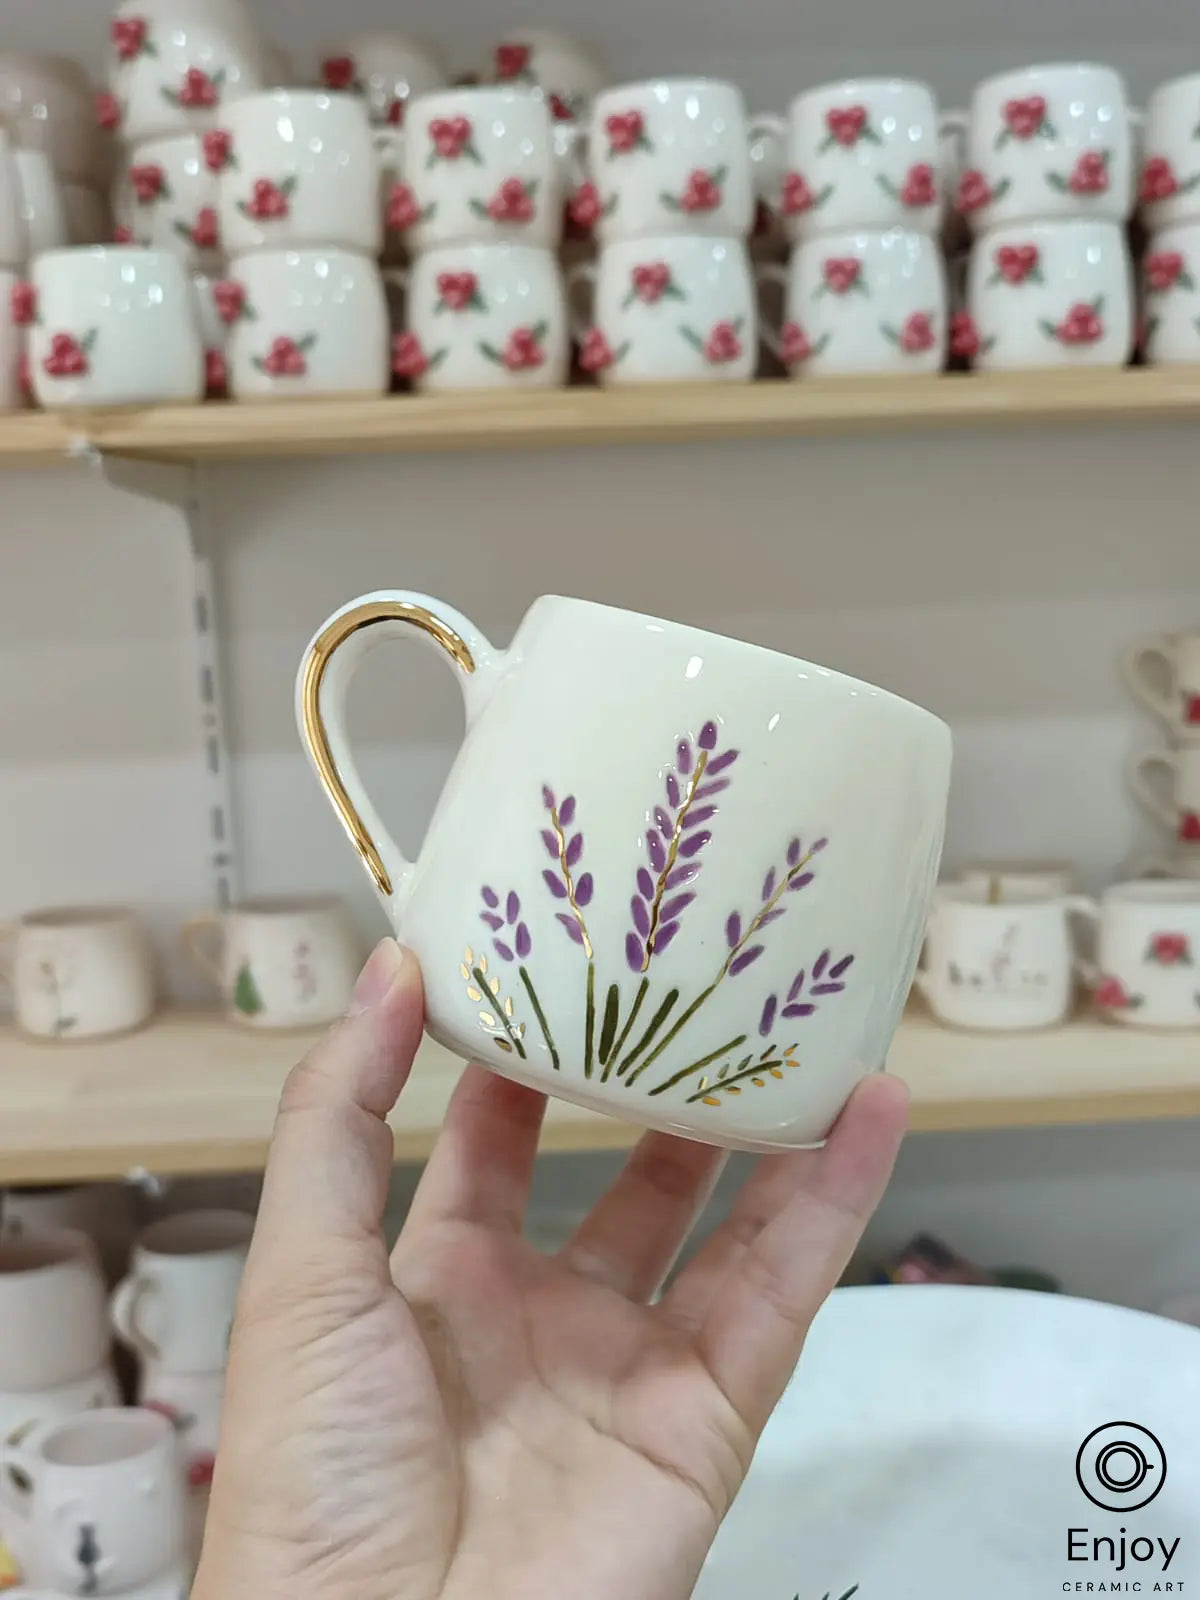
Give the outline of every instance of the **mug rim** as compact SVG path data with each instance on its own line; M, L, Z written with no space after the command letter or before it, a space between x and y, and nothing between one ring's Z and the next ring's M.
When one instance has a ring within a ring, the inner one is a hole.
M138 1406L114 1406L88 1410L52 1423L34 1442L25 1444L48 1465L68 1470L83 1471L100 1470L136 1460L159 1448L174 1432L171 1420L150 1408ZM129 1438L126 1447L116 1446L120 1453L107 1453L97 1460L76 1460L55 1453L55 1445L66 1436L98 1434L103 1429L105 1434L118 1436L123 1430Z
M180 258L170 251L155 247L130 244L105 243L73 246L62 246L39 253L30 264L30 274L34 276L43 265L68 260L98 260L118 262L132 258L146 264L168 260L181 266Z
M641 79L626 81L608 86L596 96L595 105L614 97L621 97L640 91L664 88L681 92L692 90L718 90L729 91L740 101L744 103L744 96L740 85L732 80L703 75L688 75L667 73Z
M800 91L790 99L789 107L795 107L817 97L836 92L847 93L862 93L882 90L905 89L916 89L928 95L934 103L935 112L939 109L936 95L932 86L928 81L899 75L872 75L863 77L853 76L832 80Z
M140 1232L135 1239L135 1250L167 1260L188 1260L220 1254L248 1245L255 1223L254 1215L232 1209L206 1208L178 1212L159 1219Z
M342 904L341 898L334 893L318 893L311 895L253 896L236 902L228 908L227 916L254 916L271 918L275 917L309 913L333 909Z
M455 86L441 86L408 98L406 103L405 124L406 130L411 116L431 102L447 100L453 103L466 97L471 104L481 103L485 98L499 98L509 103L520 103L539 108L550 126L550 117L541 88L503 84L478 84Z
M1065 908L1072 897L1067 894L1047 893L1037 890L1024 891L1019 886L1007 897L995 903L988 898L989 885L982 883L969 883L958 881L948 881L936 884L934 892L934 904L945 903L974 908L989 912L1010 914L1016 911L1026 911L1047 908L1057 910Z
M1106 906L1140 906L1155 910L1175 909L1180 907L1200 910L1200 879L1178 878L1150 878L1127 880L1110 885L1102 892L1101 901Z
M1123 91L1123 101L1128 107L1129 97L1124 77L1119 69L1109 63L1085 59L1070 59L1059 61L1040 61L989 75L978 82L972 92L972 100L983 92L1009 81L1014 82L1051 73L1076 72L1083 71L1109 74L1117 80Z
M95 1248L90 1236L78 1229L51 1225L13 1234L0 1233L0 1285L19 1279L26 1279L79 1262L89 1265L95 1260ZM23 1255L28 1259L8 1270L3 1264L6 1259L20 1262Z
M120 906L92 906L71 905L33 910L22 915L18 920L18 927L45 930L78 930L123 924L139 920L132 908Z
M1200 87L1200 70L1193 70L1167 79L1156 85L1147 98L1147 109L1161 97L1177 91Z

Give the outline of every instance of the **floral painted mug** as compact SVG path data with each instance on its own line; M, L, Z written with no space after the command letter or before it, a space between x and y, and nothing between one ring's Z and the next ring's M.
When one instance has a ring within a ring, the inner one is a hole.
M567 276L573 300L586 285L592 285L590 312L575 318L581 365L607 387L639 383L744 381L754 376L758 345L758 317L747 248L743 239L669 234L606 244L596 263L580 262Z
M1166 825L1183 845L1200 845L1200 744L1169 751L1153 751L1131 758L1126 769L1127 782L1134 796L1149 814Z
M253 1029L314 1027L331 1021L346 1010L362 955L342 902L332 897L310 899L253 900L221 913L205 913L190 919L183 931L183 946L197 967L211 979L222 998L227 1019Z
M595 50L578 39L557 30L542 28L514 28L492 48L490 77L496 82L533 88L545 95L553 120L557 123L570 123L586 115L592 103L608 81L604 64Z
M1145 333L1144 351L1147 362L1153 365L1194 365L1200 362L1200 221L1163 228L1152 236L1142 261L1142 279Z
M325 623L307 649L297 684L298 726L317 774L365 866L399 938L417 952L424 974L428 1030L446 1047L550 1094L617 1116L726 1146L779 1150L823 1138L855 1083L882 1066L911 981L941 846L950 764L949 730L934 716L886 692L790 657L684 626L572 599L545 596L534 603L508 650L499 650L453 607L411 591L382 591L348 604ZM393 840L358 775L344 726L347 691L363 656L382 639L408 637L441 650L454 669L466 704L466 736L415 864Z
M145 142L127 160L115 207L127 228L131 242L144 247L160 248L179 254L195 271L211 271L217 264L221 245L218 212L218 176L223 164L221 134L212 132L207 135L187 134Z
M1140 640L1124 656L1122 665L1125 678L1134 695L1161 720L1174 740L1183 745L1200 744L1200 634L1198 630Z
M785 321L781 329L764 327L764 337L794 377L871 372L917 375L939 372L945 361L948 316L946 273L937 239L925 233L893 229L856 231L810 238L794 248L788 267L763 262L758 269L759 282L775 282L785 286Z
M415 96L433 91L449 82L448 70L438 48L429 41L391 30L354 34L328 50L321 64L321 80L327 89L337 92L354 92L364 96L372 123L378 126L403 127L408 102Z
M1094 1003L1110 1020L1137 1026L1200 1029L1200 880L1168 879L1121 883L1108 888L1101 897L1101 914L1097 961L1085 969L1093 988Z
M557 259L551 251L521 245L478 244L443 247L422 252L408 272L389 273L389 280L407 284L407 326L393 343L393 372L426 391L485 388L540 388L565 384L568 375L569 345L565 300Z
M217 124L228 102L258 91L265 81L262 48L247 13L233 0L187 0L123 0L111 22L110 92L98 98L97 113L101 126L118 129L125 144L132 146L145 140L185 132L201 132Z
M1200 73L1194 73L1166 82L1155 89L1148 102L1145 117L1145 153L1139 180L1139 197L1143 222L1152 232L1190 222L1200 222Z
M3 974L12 989L16 1022L22 1031L36 1037L65 1040L105 1036L138 1029L150 1019L155 1007L155 982L151 949L144 927L132 912L119 908L64 908L29 913L0 932L0 942L11 942L11 957L3 962Z

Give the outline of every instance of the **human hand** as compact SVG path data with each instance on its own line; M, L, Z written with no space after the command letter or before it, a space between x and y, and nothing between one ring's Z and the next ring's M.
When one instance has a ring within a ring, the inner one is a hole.
M749 1464L758 1437L797 1362L810 1322L841 1273L885 1187L906 1122L907 1092L895 1079L872 1077L854 1093L824 1149L761 1159L731 1213L655 1305L651 1303L724 1163L722 1151L655 1132L643 1136L622 1173L558 1256L544 1258L520 1233L546 1099L475 1065L465 1071L391 1258L381 1230L394 1150L385 1119L406 1081L422 1028L419 966L390 940L379 945L361 976L351 1011L291 1074L282 1098L231 1345L222 1434L195 1600L643 1600L685 1600Z

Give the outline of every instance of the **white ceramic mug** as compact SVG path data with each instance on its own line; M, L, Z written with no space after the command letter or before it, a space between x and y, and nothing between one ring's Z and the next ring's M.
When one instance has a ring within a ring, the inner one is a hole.
M1134 320L1130 257L1124 230L1113 222L1062 221L1008 225L977 239L971 255L968 289L969 310L977 335L976 366L994 370L1070 366L1123 366L1132 350Z
M960 883L975 890L982 890L990 903L1003 903L1013 899L1021 900L1066 898L1072 892L1075 876L1074 870L1069 862L1057 860L1030 860L996 859L970 861L960 868L957 876Z
M94 1410L41 1426L19 1444L0 1447L0 1496L14 1514L25 1519L29 1526L30 1570L24 1574L33 1582L79 1595L119 1595L154 1580L180 1562L185 1534L182 1474L174 1430L167 1418L139 1407Z
M1181 744L1200 743L1200 629L1141 640L1122 657L1123 674L1131 690L1163 723L1174 740Z
M597 95L587 134L587 183L585 195L576 197L572 209L577 221L593 225L603 243L675 232L746 238L752 225L755 201L751 179L750 141L752 132L740 90L733 84L704 79L666 78L622 85ZM591 209L581 210L581 198Z
M545 387L565 384L570 361L565 300L557 258L549 251L519 245L479 244L431 249L418 257L407 275L407 330L398 335L392 348L395 375L412 380L423 390Z
M61 248L70 243L66 211L59 183L48 155L44 151L16 148L12 156L17 178L20 215L25 232L27 252L30 259L47 250Z
M1142 263L1142 282L1144 317L1144 356L1149 365L1192 365L1200 363L1200 221L1163 228L1150 238Z
M1118 72L1106 66L1081 63L1030 66L990 78L977 85L971 100L967 138L967 165L959 180L956 202L978 236L1008 223L1077 218L1123 224L1131 213L1133 197L1133 144L1126 88Z
M782 152L784 171L781 188L764 196L780 211L792 241L846 230L901 228L934 234L940 228L943 209L942 125L931 88L922 83L897 78L845 80L805 91L792 101L786 118L759 119Z
M211 1484L218 1442L225 1383L225 1373L178 1373L165 1368L158 1362L147 1360L142 1365L138 1386L138 1403L163 1415L172 1423L180 1449L189 1489L204 1492Z
M25 1032L38 1037L68 1039L95 1037L132 1030L148 1022L156 1005L153 962L146 931L133 913L120 908L65 908L29 913L0 932L13 946L10 974L17 1025Z
M221 248L218 208L218 167L213 166L208 152L219 153L221 133L211 129L209 135L185 134L145 142L131 151L126 159L117 208L137 245L171 251L179 255L193 271L216 271Z
M313 898L248 901L225 912L204 914L190 920L184 931L185 947L200 969L210 976L221 994L229 1019L254 1028L311 1027L331 1021L346 1009L361 962L361 952L342 901L330 896Z
M1140 170L1139 191L1142 218L1147 228L1154 231L1200 220L1200 139L1196 136L1200 127L1200 73L1192 73L1159 85L1148 99L1145 118L1145 155Z
M758 315L748 252L744 239L666 234L605 244L597 263L580 263L569 272L569 286L593 285L591 310L575 318L581 365L607 387L641 383L745 381L754 375L758 349Z
M110 100L101 107L102 121L117 128L126 144L183 132L197 132L217 125L233 101L260 90L265 80L261 44L246 12L224 0L123 0L111 24Z
M21 268L29 257L28 236L22 215L23 195L12 140L6 128L0 125L0 267L15 269Z
M177 1374L218 1373L224 1370L238 1289L254 1225L254 1217L235 1211L199 1210L167 1216L141 1232L133 1253L130 1273L116 1289L111 1302L112 1323L119 1337L145 1360Z
M37 294L37 319L30 328L28 343L32 382L37 403L48 409L196 402L204 392L204 360L189 278L182 262L173 253L123 246L54 250L41 256L32 264L31 279Z
M1109 887L1101 897L1101 916L1097 963L1088 968L1095 1003L1110 1020L1139 1026L1200 1029L1200 880L1166 880L1133 881Z
M264 249L338 247L376 257L382 245L378 157L365 106L358 97L321 91L275 89L242 100L224 110L219 131L229 137L229 155L220 172L218 205L224 247L232 255Z
M1150 815L1166 825L1182 844L1200 844L1200 744L1172 751L1153 751L1130 758L1126 771L1127 781L1134 796Z
M386 299L378 265L368 256L344 250L286 248L253 252L238 259L231 269L236 275L213 286L216 302L229 327L227 354L231 390L237 399L293 398L299 396L384 393L388 387L389 333Z
M437 46L426 40L393 31L357 33L327 50L321 64L321 79L327 89L342 92L354 91L364 96L372 123L402 127L409 99L444 86L449 80L447 66Z
M47 1228L73 1228L89 1236L95 1245L107 1274L113 1282L123 1271L136 1225L133 1187L120 1183L90 1183L78 1185L14 1186L0 1193L0 1235L12 1237L41 1232Z
M504 87L448 89L414 98L407 111L402 193L394 199L396 217L406 214L411 218L406 236L410 250L419 251L441 245L479 243L517 243L551 250L558 245L562 223L562 185L553 143L550 117L544 99L526 90Z
M927 931L926 957L916 974L916 985L940 1021L963 1028L1003 1031L1049 1027L1064 1022L1070 1009L1077 963L1070 919L1079 917L1094 925L1099 915L1095 902L1080 896L1028 897L1017 892L1000 904L992 903L987 885L943 884L936 893Z
M0 1235L0 1391L47 1391L83 1378L106 1366L111 1351L105 1308L106 1290L97 1252L87 1235L72 1229L46 1228L35 1233Z
M582 118L607 82L607 70L597 51L579 39L554 29L517 27L508 31L503 39L491 48L490 75L493 81L537 89L545 96L553 119L557 122L570 122Z
M399 935L421 960L430 1033L447 1047L540 1090L622 1117L723 1145L779 1149L822 1138L856 1082L882 1065L910 983L940 849L949 772L949 733L934 716L881 690L775 653L700 630L576 600L548 596L534 603L509 650L497 650L454 608L411 591L381 591L346 606L321 628L306 653L296 690L299 728L315 768ZM393 841L357 774L343 722L347 690L365 651L391 636L438 647L454 667L466 704L467 732L415 865Z
M92 1410L120 1405L119 1387L112 1367L106 1364L95 1372L49 1388L31 1391L0 1391L0 1443L18 1443L36 1427L47 1422ZM9 1528L0 1504L0 1538L8 1539Z
M767 262L758 268L759 280L785 285L785 321L781 329L764 328L766 341L795 377L844 373L880 372L915 375L938 372L945 363L948 319L946 275L938 243L931 235L893 229L886 231L858 231L810 238L794 248L788 268Z

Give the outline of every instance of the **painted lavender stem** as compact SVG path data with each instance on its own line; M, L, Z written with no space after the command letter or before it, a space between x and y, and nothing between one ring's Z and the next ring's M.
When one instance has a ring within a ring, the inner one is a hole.
M518 975L529 999L549 1052L553 1069L559 1071L560 1063L558 1053L545 1015L526 965L532 951L532 936L522 916L520 897L511 889L503 898L490 886L484 885L481 890L483 905L480 918L491 931L494 950L503 962L519 961Z
M587 959L586 1002L584 1056L584 1076L590 1078L593 1073L595 1038L595 971L594 952L583 913L594 893L594 881L589 871L574 876L585 850L582 831L570 832L575 820L576 802L574 795L569 795L559 805L550 786L544 785L542 791L543 806L550 818L550 827L542 830L541 836L546 849L557 866L543 870L543 880L555 900L567 902L569 910L557 912L556 917L574 943L580 945Z

